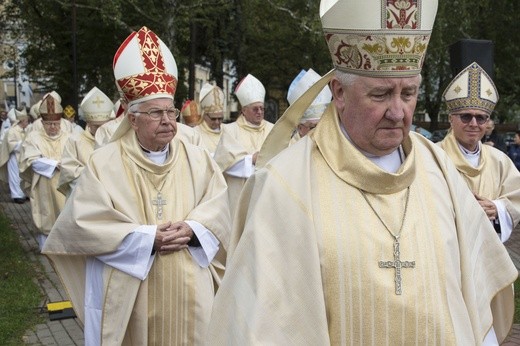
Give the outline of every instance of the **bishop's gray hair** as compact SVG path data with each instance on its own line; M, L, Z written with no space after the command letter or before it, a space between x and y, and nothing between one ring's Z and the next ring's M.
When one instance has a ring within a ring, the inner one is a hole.
M360 76L355 74L342 71L336 69L335 74L336 78L340 81L343 86L350 86L354 84L354 83ZM421 84L422 80L422 76L423 75L419 74L419 85Z

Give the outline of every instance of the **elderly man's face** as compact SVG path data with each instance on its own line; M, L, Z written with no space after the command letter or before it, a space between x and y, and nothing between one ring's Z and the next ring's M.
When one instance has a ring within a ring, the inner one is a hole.
M214 113L206 113L204 116L204 120L209 127L213 130L220 130L223 119L223 112L216 112Z
M419 92L420 76L400 78L375 78L358 76L350 86L344 86L335 76L331 82L335 105L341 121L351 139L359 149L377 156L387 155L396 150L408 135Z
M100 126L101 126L107 122L109 121L107 120L103 121L88 121L87 124L89 132L94 136Z
M156 110L161 110L174 109L173 100L166 98L159 98L142 102L133 107L131 107L128 114L130 123L135 131L140 144L146 149L153 151L159 151L165 147L173 138L177 131L176 119L170 119L164 111L159 119L154 119L145 112Z
M262 121L264 118L264 103L262 102L256 102L243 107L242 108L242 113L247 121L254 125L260 125Z
M28 126L29 122L29 119L28 118L24 118L20 120L19 121L18 125L23 129L24 129Z
M42 124L45 132L49 137L53 137L57 136L60 132L61 128L61 120L43 120L42 118Z
M305 122L300 124L297 126L300 137L303 137L309 133L307 132L309 132L316 127L319 121L320 120L309 120Z
M464 109L450 114L450 121L453 134L459 143L468 150L473 151L477 149L478 142L481 140L485 133L487 123L489 120L489 115L485 112L479 109Z

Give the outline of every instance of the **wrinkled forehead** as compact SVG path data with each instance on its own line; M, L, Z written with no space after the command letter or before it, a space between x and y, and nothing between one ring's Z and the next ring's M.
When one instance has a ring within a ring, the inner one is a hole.
M174 103L172 99L166 98L154 98L156 99L152 99L145 101L137 103L134 105L139 109L145 109L160 108L165 109L163 108L173 107Z

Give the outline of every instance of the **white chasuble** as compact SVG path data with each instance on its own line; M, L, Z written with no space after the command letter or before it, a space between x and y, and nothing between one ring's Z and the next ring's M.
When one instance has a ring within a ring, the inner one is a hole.
M458 146L456 139L451 130L443 141L439 142L438 145L445 150L448 155L452 160L472 192L491 200L499 200L505 203L505 207L513 223L513 229L520 221L520 173L516 168L511 160L506 154L495 148L485 145L481 145L480 160L477 167L473 167L464 157Z
M224 174L228 188L228 192L231 215L233 217L241 191L248 176L244 177L238 177L226 174L226 171L249 155L249 156L260 150L264 141L274 125L271 123L263 120L259 126L254 126L247 122L242 114L240 115L235 122L228 124L222 126L222 133L215 152L214 158Z
M216 131L212 129L207 125L206 121L202 121L200 124L193 128L193 129L199 133L202 139L202 146L208 150L212 155L214 154L219 141L221 135L221 131Z
M60 173L58 167L52 168L53 163L57 163L61 162L62 152L70 133L61 131L56 137L50 137L43 131L33 131L28 134L22 146L22 151L20 161L20 177L24 180L31 184L30 193L31 211L35 225L42 234L48 235L63 207L65 202L65 196L57 190ZM53 168L52 177L45 176L34 171L33 165L42 159L49 159L50 165L49 170Z
M511 285L517 277L517 271L482 210L444 152L427 140L412 133L402 144L406 159L395 174L381 170L354 147L341 132L337 112L330 106L313 133L288 148L251 176L243 189L234 223L225 277L215 299L208 339L214 345L270 344L287 345L407 344L416 345L473 345L482 343L492 325L500 342L511 329L514 305ZM379 262L395 261L394 241L389 231L399 235L399 260L414 262L414 267L402 267L399 280L393 267L380 267ZM408 188L410 193L408 209L401 229ZM395 294L398 281L402 284L402 294ZM373 206L368 205L361 190Z
M71 276L84 270L84 256L94 256L115 251L127 235L141 225L156 225L171 221L195 220L210 230L220 243L218 258L225 257L230 224L224 180L217 166L205 150L175 139L170 143L169 155L164 165L155 164L144 156L133 131L128 131L122 138L108 144L94 152L47 241L44 250L56 266L70 295L79 317L83 319L83 301L85 285L80 282L68 282ZM213 278L212 274L216 273L215 262L207 268L200 267L191 256L188 250L164 254L157 253L147 278L143 281L105 265L104 284L105 294L102 323L102 342L109 344L161 344L170 345L201 344L206 333L216 286L220 278Z
M68 196L77 179L83 170L95 147L95 139L87 128L81 133L73 133L69 138L66 143L63 151L59 182L58 183L58 189L66 196Z

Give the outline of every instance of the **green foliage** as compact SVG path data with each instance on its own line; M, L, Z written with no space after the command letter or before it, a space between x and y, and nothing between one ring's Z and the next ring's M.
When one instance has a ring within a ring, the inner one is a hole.
M146 25L156 32L172 51L178 64L179 82L176 98L179 103L189 95L185 85L190 67L197 63L208 67L212 79L222 86L224 61L233 61L236 69L235 76L239 79L249 73L255 74L265 85L269 96L282 100L291 81L301 69L313 68L322 75L332 68L318 14L320 1L309 0L70 0L8 0L0 14L0 38L8 35L25 39L29 44L24 55L31 78L39 80L46 90L56 89L66 102L74 97L72 56L73 38L72 24L73 3L76 4L76 39L78 91L80 96L95 85L115 98L116 92L112 71L112 60L118 46L130 32ZM520 75L515 71L520 62L520 31L514 30L520 20L520 1L479 1L459 0L448 2L439 0L439 8L423 71L423 88L417 111L426 111L433 120L431 127L435 128L438 114L443 111L442 92L452 78L448 50L450 45L463 38L492 40L495 45L495 81L501 97L496 112L501 122L515 119L518 113L518 100L520 96Z
M21 345L22 337L26 330L41 322L41 316L38 312L38 306L42 300L42 294L34 280L36 273L32 263L21 246L17 234L10 227L8 220L2 215L0 215L0 328L0 345Z

